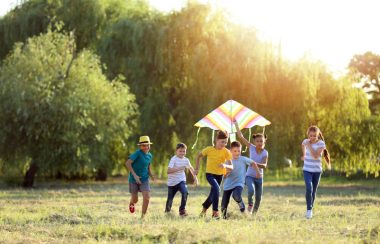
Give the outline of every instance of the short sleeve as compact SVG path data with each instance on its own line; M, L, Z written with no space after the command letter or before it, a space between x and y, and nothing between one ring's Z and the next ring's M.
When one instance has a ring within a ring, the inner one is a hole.
M186 167L188 168L192 167L189 159L187 157L186 160L187 162Z
M302 145L306 145L306 144L309 140L310 139L305 139L302 141Z
M251 159L247 157L243 157L245 164L249 166L250 165L255 162Z
M173 156L169 162L168 168L173 168L175 163L174 157Z
M325 149L326 147L326 145L324 141L320 140L319 143L319 147Z
M133 161L134 161L139 157L140 153L141 152L137 151L135 152L128 157L128 159L132 160Z
M264 150L264 157L268 157L269 154L267 150Z
M255 150L255 146L252 144L249 145L249 150L251 151Z
M203 156L207 156L207 155L209 152L211 148L212 147L207 147L203 149L201 153L202 153Z
M226 153L226 160L232 160L232 155L230 151L231 150L225 149Z

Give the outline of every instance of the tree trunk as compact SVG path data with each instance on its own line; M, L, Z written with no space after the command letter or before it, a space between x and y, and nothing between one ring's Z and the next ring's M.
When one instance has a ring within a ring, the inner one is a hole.
M28 188L33 187L34 182L34 178L38 170L38 166L34 163L32 162L28 170L25 175L23 185L23 187Z
M95 177L95 180L98 181L106 181L107 179L107 174L106 170L102 169L98 169L97 174Z

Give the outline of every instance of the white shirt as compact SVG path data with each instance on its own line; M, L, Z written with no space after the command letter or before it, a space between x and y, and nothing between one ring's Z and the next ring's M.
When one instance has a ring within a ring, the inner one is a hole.
M311 153L308 147L306 147L306 152L304 161L304 165L303 170L314 173L312 172L322 172L322 152L320 155L319 154L317 159L314 158ZM319 140L315 143L311 144L311 147L316 151L323 148L323 149L327 147L326 146L324 142L325 141ZM304 145L306 145L309 141L309 139L305 139L302 143Z
M167 185L170 186L174 186L178 184L183 181L187 182L186 181L186 178L185 171L183 170L168 174L168 180ZM178 156L173 156L170 161L168 167L169 168L185 167L188 168L191 166L189 159L185 157L181 158L177 157Z

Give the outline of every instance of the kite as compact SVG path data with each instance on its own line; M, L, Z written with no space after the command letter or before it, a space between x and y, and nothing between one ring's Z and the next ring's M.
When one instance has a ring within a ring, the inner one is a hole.
M235 119L239 125L239 129L247 128L251 128L256 125L264 127L272 123L266 119L262 116L241 104L233 100L229 100L214 110L196 123L194 126L199 127L197 134L197 138L192 148L193 150L196 145L198 140L199 131L203 127L207 127L213 129L213 136L212 141L214 141L214 134L215 130L220 130L227 131L230 135L230 141L234 141L236 137L235 138L236 129L233 123Z

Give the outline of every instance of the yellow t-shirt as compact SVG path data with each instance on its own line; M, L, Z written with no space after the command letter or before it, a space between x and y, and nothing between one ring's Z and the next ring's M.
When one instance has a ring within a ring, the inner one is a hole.
M221 163L225 163L227 160L231 160L232 158L231 152L226 148L221 149L217 149L213 146L209 146L202 150L202 155L207 157L206 168L206 173L216 174L217 175L221 175L226 174L226 170L223 168L218 167Z

